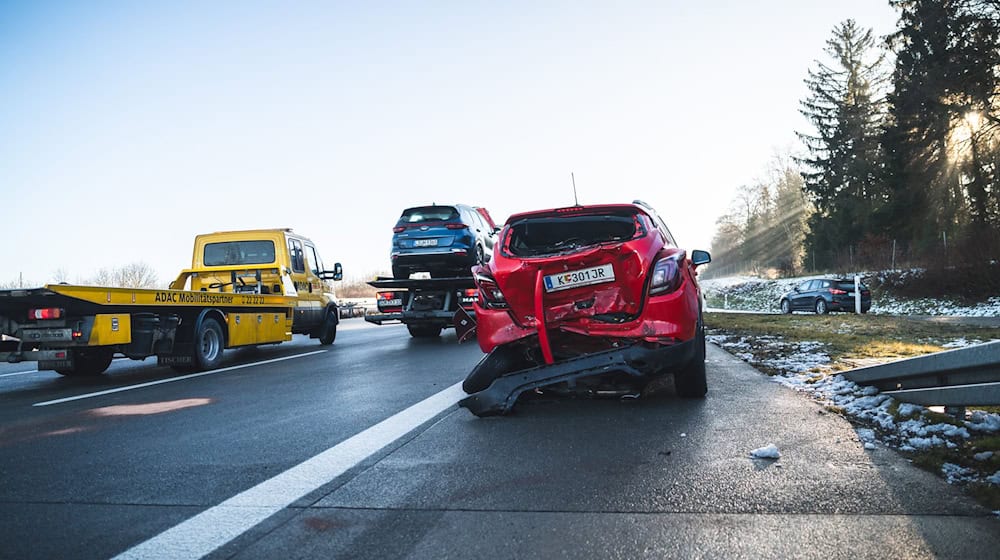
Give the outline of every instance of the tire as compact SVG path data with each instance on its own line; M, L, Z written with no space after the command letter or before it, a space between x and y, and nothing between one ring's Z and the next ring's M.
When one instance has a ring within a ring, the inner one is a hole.
M331 311L329 311L320 330L318 337L321 345L326 346L332 345L336 338L338 321L336 315Z
M392 274L394 279L405 279L409 278L410 273L408 269L402 267L392 266Z
M476 260L474 265L480 265L485 266L486 263L485 254L483 247L479 245L476 246L475 255Z
M518 370L521 363L516 354L511 348L505 346L495 347L491 353L483 357L463 382L463 390L468 394L476 393L486 389L498 378L505 374Z
M781 308L781 312L784 314L791 314L792 312L790 301L786 299L783 299L780 304Z
M198 329L194 340L193 365L195 371L209 370L218 367L222 360L225 341L222 328L217 320L211 317L204 317Z
M434 338L439 337L442 329L440 326L416 325L408 325L407 327L411 337L418 338Z
M73 368L62 368L54 370L59 374L65 376L97 376L103 374L109 367L113 358L113 353L112 349L97 348L92 349L77 349L72 351L74 364Z
M684 398L703 398L707 393L707 382L705 364L706 349L704 331L703 326L699 323L698 332L696 336L696 349L694 357L682 370L675 372L674 377L675 390L678 396Z
M828 313L828 309L826 301L823 299L817 299L814 307L816 315L823 315Z

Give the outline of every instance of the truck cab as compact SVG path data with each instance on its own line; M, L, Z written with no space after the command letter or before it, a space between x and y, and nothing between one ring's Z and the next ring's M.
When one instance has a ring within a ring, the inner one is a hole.
M314 243L310 240L286 228L219 232L199 235L195 238L191 268L182 271L169 288L180 290L227 292L242 294L275 294L295 297L292 333L305 334L318 338L325 321L330 314L337 320L337 308L335 292L329 280L341 280L342 274L341 265L337 262L332 270L326 270Z

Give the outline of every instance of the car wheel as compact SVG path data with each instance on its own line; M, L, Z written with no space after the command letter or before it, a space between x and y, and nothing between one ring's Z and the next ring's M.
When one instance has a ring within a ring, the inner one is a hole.
M476 259L474 265L486 265L485 253L483 247L479 245L476 246L475 255Z
M61 368L54 370L59 374L65 376L95 376L103 374L111 364L113 357L113 353L112 349L98 348L92 349L77 349L72 351L74 366L71 368Z
M819 315L827 314L828 310L827 304L824 299L817 299L815 305L815 313Z
M442 329L440 326L418 325L408 325L408 330L411 336L415 338L432 338L439 337Z
M336 338L338 321L335 315L332 311L328 311L318 337L321 345L325 346L332 345Z
M207 317L202 320L195 337L194 344L193 363L195 371L200 371L213 369L221 363L224 346L224 338L222 328L217 320L211 317Z
M468 394L476 393L486 389L492 384L494 380L506 374L520 369L521 362L516 351L508 346L498 346L489 354L483 357L464 381L462 386L464 391Z
M408 269L402 267L392 266L392 274L394 279L405 279L409 278L410 273Z
M674 374L674 384L677 395L684 398L703 398L707 393L707 382L705 364L705 339L703 326L699 325L695 341L696 349L695 353L688 365Z
M780 305L782 314L789 314L792 312L791 308L790 301L786 299L783 299Z

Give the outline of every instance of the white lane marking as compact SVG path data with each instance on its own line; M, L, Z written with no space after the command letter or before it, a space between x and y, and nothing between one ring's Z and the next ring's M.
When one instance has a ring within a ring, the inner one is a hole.
M36 369L34 370L26 371L10 373L2 374L0 374L0 377L5 377L21 375L33 373L37 373L39 371Z
M201 559L271 516L344 473L372 455L449 409L466 396L459 382L452 386L412 406L274 477L255 486L203 512L116 556L113 560L140 559Z
M309 356L326 352L328 350L319 350L311 352L289 356L233 366L192 374L133 385L111 389L69 397L54 400L35 403L31 406L39 407L52 405L126 391L162 384L175 382L198 377L216 374L249 367Z

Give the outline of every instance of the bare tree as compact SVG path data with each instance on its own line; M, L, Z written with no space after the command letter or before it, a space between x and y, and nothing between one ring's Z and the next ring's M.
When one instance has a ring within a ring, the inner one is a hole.
M134 262L115 269L112 274L112 279L113 285L117 287L134 288L149 288L156 287L158 280L156 273L151 266L144 262Z

